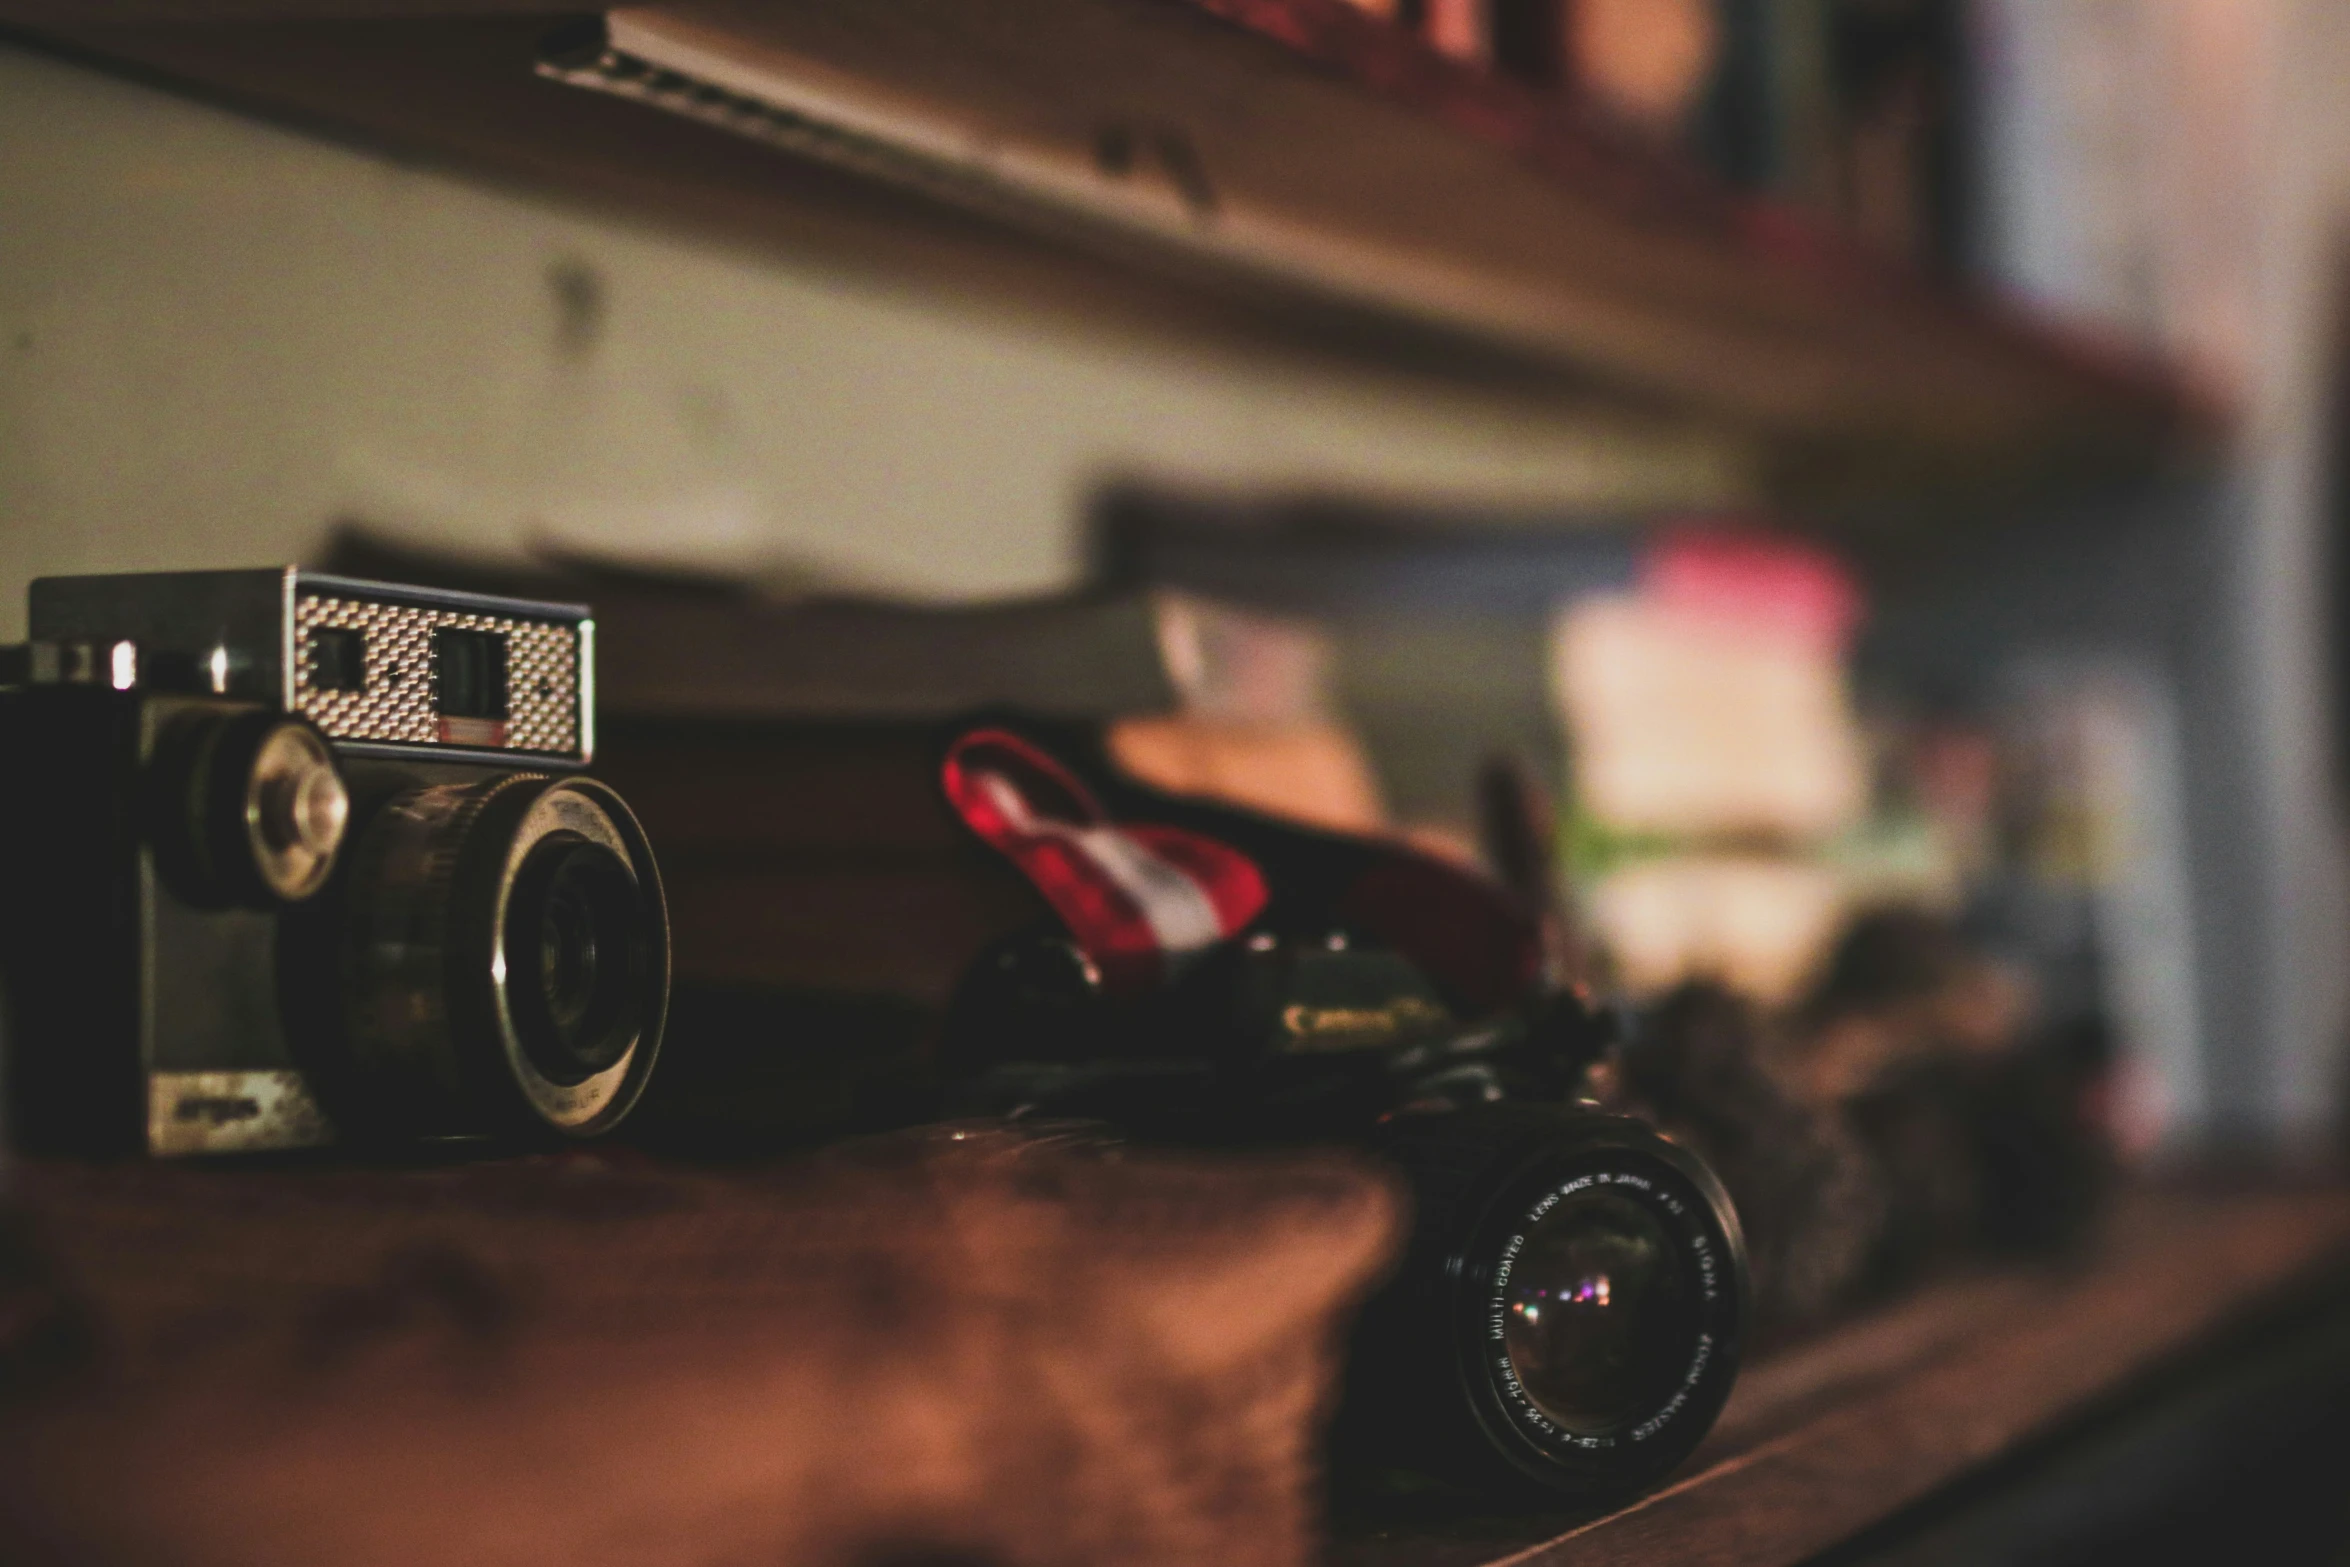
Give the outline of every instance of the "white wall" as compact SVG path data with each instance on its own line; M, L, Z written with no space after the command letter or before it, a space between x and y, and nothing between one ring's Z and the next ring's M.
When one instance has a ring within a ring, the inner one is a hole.
M950 599L1049 589L1073 578L1085 495L1106 474L1145 472L1204 482L1329 483L1509 504L1719 498L1743 482L1723 447L1414 387L1095 338L905 294L792 257L749 259L297 135L30 53L0 48L0 636L21 635L21 583L37 573L300 559L345 517L483 554L518 551L534 542L727 567L809 570L833 582ZM599 303L563 310L561 278Z

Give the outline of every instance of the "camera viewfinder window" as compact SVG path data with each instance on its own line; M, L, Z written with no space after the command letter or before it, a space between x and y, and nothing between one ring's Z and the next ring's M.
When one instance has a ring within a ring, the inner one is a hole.
M366 633L358 628L326 627L312 631L310 640L312 659L311 686L318 692L364 692L366 688L365 667Z
M447 718L501 720L508 718L507 644L502 633L442 627L434 631L435 703L437 712Z

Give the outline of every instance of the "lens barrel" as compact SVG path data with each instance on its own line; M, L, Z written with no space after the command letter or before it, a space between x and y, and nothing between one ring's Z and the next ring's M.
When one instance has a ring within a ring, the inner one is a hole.
M640 1097L658 1052L670 988L668 924L658 873L642 830L618 794L591 779L505 773L476 781L412 785L376 805L356 831L347 871L304 924L305 938L281 946L281 969L304 980L307 995L288 1002L305 1019L306 1061L340 1126L380 1138L496 1133L584 1138L610 1130Z
M1415 1201L1415 1229L1402 1269L1363 1313L1334 1439L1356 1465L1423 1470L1470 1483L1594 1500L1642 1488L1681 1463L1713 1424L1735 1378L1748 1307L1744 1241L1727 1195L1700 1162L1641 1122L1598 1114L1508 1103L1390 1118L1370 1146L1407 1176Z

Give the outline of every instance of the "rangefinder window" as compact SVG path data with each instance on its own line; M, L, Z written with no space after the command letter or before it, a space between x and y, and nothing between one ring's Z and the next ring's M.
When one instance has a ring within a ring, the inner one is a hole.
M311 632L310 645L312 669L311 684L315 691L337 693L360 693L366 690L365 665L366 635L360 628L322 627Z
M443 627L434 631L435 710L445 718L503 720L509 716L507 653L506 639L502 633Z

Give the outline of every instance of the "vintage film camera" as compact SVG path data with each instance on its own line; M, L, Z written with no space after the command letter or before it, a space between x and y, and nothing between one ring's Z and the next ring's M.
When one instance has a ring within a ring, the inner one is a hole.
M669 990L668 920L652 852L630 809L610 788L577 774L593 754L594 626L585 608L362 582L288 568L40 579L30 587L29 643L6 651L6 690L0 692L0 764L11 1123L21 1146L79 1153L236 1154L347 1141L585 1138L611 1129L638 1099L658 1053Z
M1395 1275L1366 1308L1352 1347L1333 1443L1352 1474L1397 1469L1587 1501L1623 1496L1659 1479L1688 1456L1719 1414L1735 1378L1749 1311L1744 1241L1732 1203L1705 1164L1641 1120L1603 1113L1579 1095L1586 1068L1610 1047L1613 1025L1571 992L1555 992L1507 1015L1470 1022L1455 1017L1411 962L1336 934L1305 940L1259 930L1200 959L1156 993L1112 1000L1087 956L1051 930L1013 936L982 957L962 984L941 1045L946 1065L965 1080L960 1110L1019 1118L1101 1122L1139 1139L1232 1145L1345 1141L1374 1154L1400 1172L1413 1194L1414 1233Z

